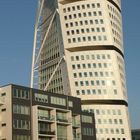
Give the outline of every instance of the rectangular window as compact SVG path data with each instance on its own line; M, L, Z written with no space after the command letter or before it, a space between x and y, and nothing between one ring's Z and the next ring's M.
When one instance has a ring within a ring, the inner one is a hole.
M91 116L82 115L82 122L87 123L92 123L92 121L93 121Z
M54 104L61 105L62 106L66 106L66 100L64 98L54 97L52 95L51 99L51 103Z
M35 93L35 101L41 102L48 103L48 95L41 94L37 93Z

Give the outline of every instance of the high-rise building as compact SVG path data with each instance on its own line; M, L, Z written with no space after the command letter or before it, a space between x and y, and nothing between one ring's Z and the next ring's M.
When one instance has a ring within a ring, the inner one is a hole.
M95 113L97 140L131 140L131 132L129 122L127 96L125 73L124 54L122 30L121 0L39 0L35 31L32 68L31 81L31 87L39 86L37 88L57 93L63 94L67 93L73 96L80 97L82 100L82 106L83 110L87 110Z
M78 98L70 96L57 94L53 93L53 94L45 91L34 89L22 86L10 84L6 86L0 87L0 140L96 140L94 113L82 112L81 107L81 100Z

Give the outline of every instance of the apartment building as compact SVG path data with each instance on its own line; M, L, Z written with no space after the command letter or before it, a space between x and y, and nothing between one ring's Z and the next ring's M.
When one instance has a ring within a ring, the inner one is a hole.
M0 88L0 140L96 140L95 126L94 113L82 112L81 107L81 100L78 98L65 95L61 95L44 91L17 85L10 84Z

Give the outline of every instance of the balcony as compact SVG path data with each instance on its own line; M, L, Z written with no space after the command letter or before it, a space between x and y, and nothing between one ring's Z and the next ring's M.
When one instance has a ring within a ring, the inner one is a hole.
M71 119L65 118L66 117L61 117L57 116L57 122L64 123L71 123Z
M38 119L40 120L47 121L54 121L55 119L55 117L53 115L47 116L38 115Z
M81 126L80 121L72 121L72 125L73 127L77 127L77 128Z
M73 135L73 140L81 140L81 134L79 133L77 133Z
M51 136L55 135L55 131L47 130L48 131L41 130L40 129L39 134L44 135L50 135L48 136L53 135Z

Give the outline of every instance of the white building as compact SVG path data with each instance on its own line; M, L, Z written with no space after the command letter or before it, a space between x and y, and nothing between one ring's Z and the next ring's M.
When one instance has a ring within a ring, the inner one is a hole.
M122 29L121 2L120 0L51 0L40 0L38 8L35 30L35 34L33 54L32 72L31 79L31 87L35 87L39 85L38 89L42 89L62 94L67 93L73 96L80 97L82 100L84 110L94 111L96 120L97 140L131 140L131 133L129 123L126 83L125 75L124 56Z

